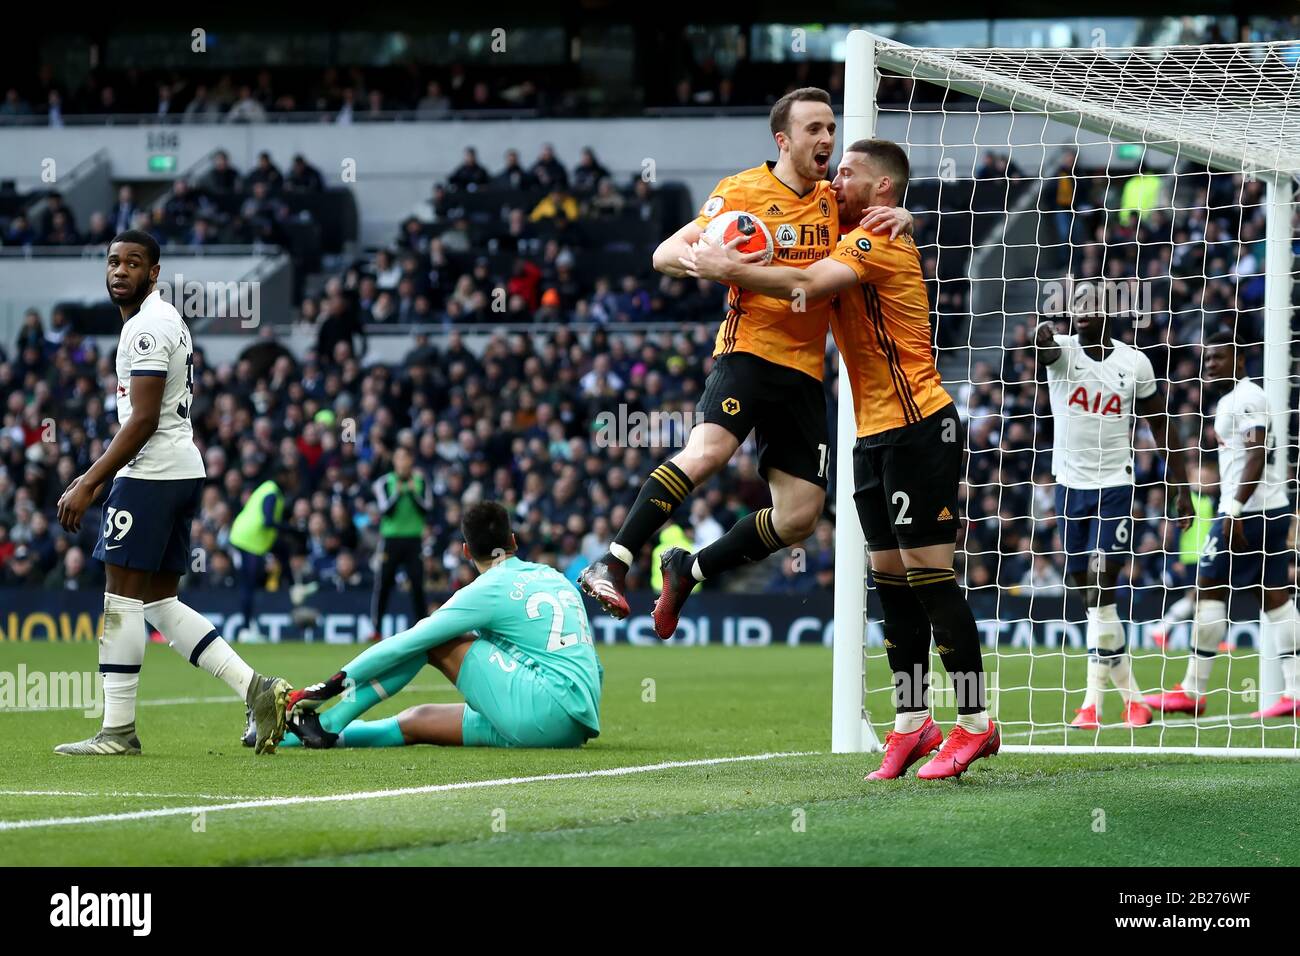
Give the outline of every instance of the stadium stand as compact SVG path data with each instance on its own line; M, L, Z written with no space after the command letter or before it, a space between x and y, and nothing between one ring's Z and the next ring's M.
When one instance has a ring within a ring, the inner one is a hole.
M498 167L468 150L462 164L437 184L383 248L357 247L357 210L348 189L326 188L310 157L296 156L281 170L267 153L241 172L220 152L203 171L144 201L123 184L113 204L78 222L56 192L22 195L0 183L0 235L5 246L98 246L126 224L187 247L264 242L286 247L294 263L293 328L315 338L303 359L262 342L234 362L210 364L196 348L194 426L210 477L194 538L212 560L183 587L234 588L229 526L252 489L279 461L293 465L302 477L290 520L300 534L283 537L267 586L319 581L338 589L369 589L378 523L370 486L399 444L409 446L435 491L436 513L425 534L424 558L429 589L449 591L467 580L456 548L459 513L467 503L494 496L512 508L527 557L553 564L571 576L601 552L660 452L609 442L596 421L607 410L680 413L663 438L679 442L707 373L723 295L720 287L650 273L649 252L661 237L692 214L692 199L678 183L617 182L591 149L571 168L547 148L530 161L514 149ZM918 214L916 228L944 357L973 345L970 381L954 385L970 433L960 572L971 588L1049 588L1061 582L1047 454L1051 424L1026 328L989 350L1003 364L995 369L971 335L970 255L988 228L1032 187L1004 157L990 152L970 180L917 182L907 199ZM1171 408L1195 434L1200 430L1197 343L1205 314L1246 342L1261 341L1261 185L1225 174L1170 177L1146 171L1180 215L1177 234L1164 211L1125 210L1124 181L1066 158L1036 201L1047 215L1040 245L1059 255L1062 275L1157 275L1178 246L1173 279L1157 289L1154 321L1134 334L1172 390ZM100 452L115 429L113 361L87 335L105 328L72 304L26 315L15 341L0 343L0 585L93 588L103 570L90 558L99 517L92 511L77 537L57 533L50 520L59 494ZM101 116L119 109L194 122L259 121L310 109L365 120L360 104L410 111L417 120L502 105L562 113L565 96L518 88L508 73L477 81L455 66L438 76L261 70L246 83L231 77L165 78L101 74L65 94L50 74L6 93L0 123L39 116L34 103ZM1151 437L1139 430L1136 554L1122 587L1177 585L1167 568L1179 532L1166 518ZM707 486L678 524L699 545L768 501L749 442L729 468ZM763 104L790 86L817 81L842 90L842 79L827 64L825 74L771 70L745 89L728 87L726 77L675 85L674 101L699 105ZM816 575L795 575L777 559L722 582L728 589L797 593L810 586L830 587L833 527L828 519L806 545ZM367 361L367 339L386 330L411 335L411 350L401 364ZM648 587L651 568L643 558L630 586ZM483 347L468 348L461 333L492 332ZM491 304L499 289L506 293L504 315ZM900 80L894 96L905 103L912 90Z

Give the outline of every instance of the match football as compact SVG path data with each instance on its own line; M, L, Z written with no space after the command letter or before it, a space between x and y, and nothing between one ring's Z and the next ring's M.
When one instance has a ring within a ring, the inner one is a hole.
M732 247L737 253L744 254L765 253L764 262L770 262L773 254L773 239L767 227L760 218L750 213L739 211L728 211L715 216L709 223L704 233L705 238L713 245L721 247ZM737 245L731 246L734 241Z
M0 866L53 868L17 882L41 899L14 909L56 929L130 924L110 907L114 875L152 893L154 919L184 921L203 898L152 868L209 867L241 911L302 914L301 936L335 903L334 867L881 867L872 905L923 932L991 925L1065 907L1080 930L1266 926L1251 880L1300 860L1300 606L1297 602L1300 16L1203 12L1159 0L1137 13L1019 16L877 5L863 26L833 2L670 17L595 0L472 11L379 5L370 24L276 10L160 10L10 38L0 67ZM960 868L951 887L901 893L901 867ZM411 912L423 884L399 879L390 911ZM295 866L294 879L237 876L225 868ZM1052 903L1040 867L1061 868ZM987 886L989 910L961 910Z

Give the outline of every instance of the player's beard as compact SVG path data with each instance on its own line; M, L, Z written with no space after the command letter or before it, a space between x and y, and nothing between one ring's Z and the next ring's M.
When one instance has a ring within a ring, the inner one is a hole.
M857 227L864 210L873 204L868 197L858 196L846 189L842 195L837 198L837 208L841 235L847 234Z
M149 283L141 283L128 293L120 296L113 291L112 283L106 280L106 287L110 300L114 306L121 308L133 308L139 306L148 295Z

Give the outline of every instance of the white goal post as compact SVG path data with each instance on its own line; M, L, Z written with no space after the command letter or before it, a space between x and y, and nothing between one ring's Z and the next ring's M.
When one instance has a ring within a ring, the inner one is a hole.
M974 181L976 157L995 152L1025 170L1016 174L1031 185L981 221L996 221L990 234L967 240L964 267L972 290L964 310L966 375L943 376L961 411L974 364L986 361L996 370L1017 326L1036 322L1043 280L1061 279L1062 270L1038 266L1062 258L1071 271L1088 244L1105 259L1111 235L1078 237L1075 211L1059 226L1068 234L1057 251L1036 249L1040 229L1052 228L1039 200L1062 154L1099 156L1090 185L1113 194L1136 171L1133 165L1112 167L1108 155L1122 147L1156 163L1163 185L1216 170L1263 183L1262 289L1262 383L1270 403L1278 453L1286 456L1290 498L1295 502L1295 437L1292 430L1295 343L1292 331L1294 180L1300 170L1300 41L1149 48L1015 49L921 49L855 30L847 38L842 145L875 136L896 141L910 154L913 170L908 206L920 216L943 217L940 205L919 209L909 200L918 183L928 179L941 192L954 176ZM1286 727L1241 715L1252 693L1265 708L1282 692L1279 659L1261 626L1254 653L1226 654L1237 683L1224 686L1220 716L1155 723L1149 728L1069 732L1066 703L1083 692L1080 647L1021 645L1006 651L995 635L984 647L986 668L1005 673L1012 686L994 684L989 694L1014 711L1014 721L1003 721L1005 750L1300 756L1300 735L1293 719ZM856 437L849 384L840 358L837 434L832 750L837 753L875 751L892 718L889 669L882 652L868 640L866 550L854 503L851 451ZM1135 649L1135 674L1145 690L1168 689L1181 672L1187 649L1183 637ZM976 268L1000 244L1001 274L977 277ZM947 255L946 242L918 237L923 254ZM1032 274L1012 274L1011 259L1034 262ZM1103 210L1107 230L1121 218L1107 200ZM1167 264L1152 277L1176 282L1172 266ZM1147 210L1138 208L1132 221L1136 233ZM1208 283L1213 270L1207 264L1196 279ZM1021 222L1026 211L1037 217L1030 227ZM1252 278L1233 271L1234 284ZM889 97L877 96L888 77ZM942 289L945 278L926 275Z

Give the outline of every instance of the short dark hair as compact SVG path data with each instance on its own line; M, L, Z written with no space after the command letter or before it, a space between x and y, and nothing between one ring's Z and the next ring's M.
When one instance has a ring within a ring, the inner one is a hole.
M846 147L845 153L860 153L865 155L874 163L881 166L895 184L894 197L895 201L901 202L910 178L910 163L906 152L895 142L882 139L860 139Z
M1222 330L1212 334L1203 340L1203 347L1207 349L1219 347L1226 347L1232 350L1233 361L1235 362L1238 355L1239 347L1232 332Z
M160 247L156 239L148 233L141 230L129 229L118 234L109 242L109 247L118 243L129 243L141 245L148 253L150 265L157 265L160 259Z
M790 114L794 103L806 101L819 102L831 106L831 96L825 90L814 87L804 87L792 91L780 97L772 107L770 113L770 129L774 136L779 132L788 132L790 124Z
M468 508L462 518L461 530L472 557L478 560L487 560L513 551L510 515L504 506L494 501L482 501Z

